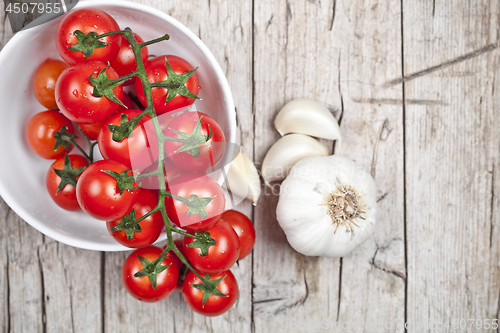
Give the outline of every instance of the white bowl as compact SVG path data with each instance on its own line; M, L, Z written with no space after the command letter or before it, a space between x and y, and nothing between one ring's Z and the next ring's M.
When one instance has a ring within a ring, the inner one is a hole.
M48 58L60 59L55 47L55 32L61 17L45 24L17 33L0 52L0 71L3 83L0 92L1 107L0 114L0 152L2 159L0 166L0 194L6 203L22 218L32 226L49 237L66 244L80 248L104 251L119 251L128 249L119 244L108 234L105 222L94 220L82 212L76 213L63 210L52 201L45 188L45 175L52 162L36 156L28 147L25 137L25 127L31 117L44 109L35 98L32 87L33 75L38 65ZM103 10L115 18L121 28L129 27L145 40L157 38L168 32L171 40L148 46L151 55L173 54L181 56L194 66L199 66L198 73L201 87L200 94L201 100L196 101L195 108L210 115L219 123L225 134L227 142L235 142L236 123L233 99L226 79L222 70L212 54L197 36L180 23L168 15L151 7L131 2L114 0L103 1L80 1L75 8L93 7ZM228 167L232 154L233 145L228 145L224 163ZM222 178L217 176L220 184Z

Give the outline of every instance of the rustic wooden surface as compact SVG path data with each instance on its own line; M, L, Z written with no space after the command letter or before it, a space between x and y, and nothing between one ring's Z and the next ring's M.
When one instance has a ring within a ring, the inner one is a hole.
M27 225L0 201L0 327L2 332L283 332L295 331L382 332L374 323L390 323L400 333L404 322L409 322L408 332L428 332L423 323L453 324L453 320L468 320L467 327L449 330L455 332L497 331L477 328L470 320L498 319L500 295L499 246L500 225L499 208L500 100L495 92L499 57L499 0L456 1L434 0L242 0L234 1L212 0L138 0L169 14L197 33L213 53L226 73L236 102L241 150L259 165L267 150L279 136L271 124L280 106L294 98L310 97L324 103L339 120L344 142L335 152L349 156L373 175L379 192L376 235L343 259L303 257L291 249L274 217L278 187L265 189L256 208L245 202L237 208L254 219L258 239L252 256L233 269L241 289L237 305L222 317L208 319L190 312L178 293L158 304L143 304L130 297L120 285L119 272L126 253L102 253L77 249L55 242ZM2 46L13 36L8 23L3 20ZM347 324L366 323L356 328L332 329L332 323ZM325 139L323 143L333 150L333 144Z

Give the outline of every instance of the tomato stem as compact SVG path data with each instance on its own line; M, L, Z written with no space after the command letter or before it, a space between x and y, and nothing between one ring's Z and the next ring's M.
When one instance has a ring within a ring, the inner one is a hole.
M175 245L171 232L176 232L185 236L194 238L198 237L177 229L173 227L167 214L165 206L165 196L174 197L179 200L183 199L200 202L196 207L208 200L208 198L180 198L168 192L166 186L164 169L165 167L165 153L164 149L165 141L176 141L176 139L168 137L164 135L159 122L154 108L152 94L152 87L159 87L175 89L179 87L179 80L186 80L197 70L195 69L178 76L174 72L170 81L164 81L156 83L151 83L147 76L143 60L141 56L141 49L145 46L167 40L171 37L167 34L161 37L146 42L140 43L136 41L131 29L127 27L124 30L114 31L95 36L95 40L108 36L120 34L127 40L133 51L136 62L136 71L117 79L107 80L104 84L109 87L121 84L133 77L138 77L141 81L146 99L146 106L144 112L128 121L131 123L137 118L141 118L146 114L150 116L154 128L158 143L158 166L156 170L145 174L136 176L136 180L151 176L158 176L159 184L159 194L158 205L152 210L137 220L139 222L156 212L160 211L164 220L167 239L167 245L160 255L150 266L155 267L165 259L167 251L173 251L186 266L190 270L207 286L211 286L212 282L201 276L191 265ZM182 94L192 98L199 98L190 92L183 91ZM75 143L77 147L91 163L91 155L88 155ZM170 66L166 60L167 69L171 70ZM118 132L122 129L116 129ZM89 147L93 148L91 143Z
M85 140L89 148L89 154L84 153L84 158L85 156L87 160L89 164L89 165L93 163L93 151L96 144L97 146L97 141L92 142L80 127L78 124L73 122L74 128L75 126L80 133L81 133ZM75 144L76 147L81 151L82 151L81 147Z
M186 232L176 228L172 228L172 231L182 235L188 237L196 239L198 239L198 237L194 235L190 234Z
M191 265L188 261L177 248L174 243L172 235L173 231L177 232L171 224L166 211L165 204L165 196L169 194L166 189L165 176L164 172L165 162L164 163L165 153L164 148L165 138L156 114L153 103L152 92L152 85L148 78L141 55L141 50L143 46L169 39L168 34L149 42L138 44L131 30L127 28L122 34L127 40L131 46L135 56L137 68L136 73L142 84L147 103L144 112L150 116L158 141L158 166L156 171L159 179L159 200L158 205L165 223L167 239L168 244L160 256L169 251L173 251L184 264L204 283L209 284Z

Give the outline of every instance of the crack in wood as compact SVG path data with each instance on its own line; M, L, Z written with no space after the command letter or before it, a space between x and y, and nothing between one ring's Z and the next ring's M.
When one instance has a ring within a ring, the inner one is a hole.
M70 315L72 331L74 333L75 331L74 317L73 304L73 299L72 294L73 296L73 290L72 285L73 284L69 283L69 291L70 295L69 299L70 305ZM65 270L66 272L66 267Z
M306 277L306 270L304 270L303 273L304 282L305 286L306 292L305 296L302 301L301 304L304 304L307 299L309 295L309 291Z
M356 103L371 104L382 104L397 105L401 105L403 101L402 99L395 99L383 98L379 99L373 98L352 98L352 101ZM449 104L442 101L436 100L412 99L405 99L406 104L423 105L430 105L428 106L436 105L445 106Z
M402 104L402 128L403 162L403 220L404 256L404 276L405 274L404 283L404 323L408 322L408 252L407 229L407 192L406 181L407 183L406 174L407 170L406 159L406 107L405 81L406 77L404 67L405 62L404 45L404 4L403 0L400 0L400 13L401 51L401 69L402 85L401 90ZM404 332L408 332L407 327Z
M101 327L102 333L106 332L105 331L105 300L105 261L106 255L105 257L105 252L101 252L100 274L100 293L101 315Z
M339 282L338 297L337 308L337 312L336 321L338 322L339 320L341 304L341 296L342 278L343 259L342 256L339 261Z
M398 271L383 268L376 264L375 258L380 248L377 247L377 250L376 250L371 262L370 263L372 266L373 267L377 269L385 272L401 279L406 283L406 277L400 272L396 272Z
M37 252L38 266L40 275L41 291L41 304L42 328L42 332L45 333L47 332L46 308L46 297L45 293L44 276L42 262L40 255L40 246L38 246L37 249L36 254Z
M374 179L375 177L376 179L376 165L378 158L378 148L381 141L386 141L393 129L389 129L389 122L388 118L386 118L383 123L377 140L375 144L373 149L371 165L370 169L370 173ZM387 133L384 138L384 133Z
M415 73L387 82L383 87L388 88L398 84L412 80L426 75L431 73L451 66L482 55L498 48L498 44L494 43L496 44L491 44L478 50L471 52L451 60ZM404 62L403 65L404 68Z
M252 160L255 160L255 134L256 130L255 119L255 0L252 0L251 3L252 12L251 17L251 97L252 127L253 138L252 143ZM256 329L255 325L254 298L254 291L255 287L254 278L254 251L252 251L250 256L251 260L251 272L250 281L251 285L250 290L250 329L252 333L255 333ZM255 206L252 205L251 212L251 219L253 223L255 220Z
M265 29L266 33L269 27L272 23L274 17L273 13L270 18L267 22Z
M283 300L283 298L273 298L269 299L259 300L252 302L255 304L267 303L272 302Z
M339 50L338 67L338 90L340 98L340 113L338 116L338 123L339 127L341 126L344 113L344 105L342 92L341 85L341 50ZM336 149L337 141L334 141L333 144L332 151L333 153L337 153Z
M377 203L383 200L389 193L390 192L387 192L385 193L376 200Z
M500 317L500 287L498 293L497 307L497 311L496 315L497 323ZM496 332L498 333L500 332L500 328L498 327L497 326Z
M338 119L338 124L340 128L342 121L344 114L344 104L342 91L341 84L341 50L339 51L338 68L338 90L340 98L341 108L341 112Z
M10 263L9 252L7 249L6 254L6 285L7 283L6 290L6 296L7 300L6 304L7 320L7 332L11 332L11 316L10 301L11 303L10 294L10 276L9 278L10 270ZM11 209L7 209L7 215L10 210Z
M332 31L333 29L333 27L335 19L336 13L336 0L333 0L332 11L332 16L330 25L329 30Z

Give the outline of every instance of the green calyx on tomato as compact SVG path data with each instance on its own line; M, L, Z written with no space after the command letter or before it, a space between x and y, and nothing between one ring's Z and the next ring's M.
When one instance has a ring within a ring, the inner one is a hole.
M112 66L108 65L106 68L101 69L96 78L92 76L96 73L93 73L88 77L90 84L94 87L93 94L96 97L101 97L105 96L110 100L120 105L125 108L127 108L119 98L114 94L113 89L121 84L128 79L121 78L115 79L110 79L105 71Z
M133 275L136 277L147 276L149 279L152 286L156 291L157 287L157 275L167 269L171 265L160 265L165 257L161 256L156 260L152 262L148 261L148 260L141 256L137 255L142 264L144 268Z
M210 237L210 233L206 231L202 232L197 231L195 232L196 240L186 246L194 248L200 248L201 252L200 256L206 256L208 253L209 247L216 244L216 241L212 238Z
M150 84L152 87L156 87L167 88L168 92L166 96L165 104L166 104L175 98L178 94L190 98L195 99L199 99L199 97L190 91L186 86L186 84L189 79L196 71L198 67L181 74L176 74L170 65L166 57L165 58L168 79L166 80Z
M64 159L64 169L57 169L53 168L54 172L62 179L57 189L56 193L58 193L68 184L69 184L76 188L77 182L76 178L87 168L84 166L74 169L71 164L70 159L66 152Z
M63 146L66 150L69 150L69 143L75 144L74 143L74 139L78 137L75 134L67 132L68 127L66 126L62 126L60 130L58 132L54 133L54 138L56 139L54 147L55 151L59 146Z
M209 135L201 135L201 121L203 116L201 116L190 134L184 133L184 132L171 129L179 138L165 137L165 140L183 143L181 147L174 152L178 153L183 152L188 152L191 156L195 158L199 156L201 152L200 145L204 144L210 140L213 134L209 125Z
M101 48L108 46L108 44L99 40L99 36L96 32L92 31L87 34L79 30L75 30L74 34L78 41L77 43L71 46L67 47L69 51L79 51L83 52L85 60L86 59L92 56L94 49Z
M125 231L128 240L133 240L134 236L135 231L139 233L143 230L142 229L139 223L136 219L136 214L134 208L131 212L122 218L120 223L111 228L111 231Z
M199 198L196 194L192 194L189 198L180 197L172 194L167 194L177 200L187 205L188 207L187 216L190 217L194 216L196 214L200 216L200 217L204 219L208 217L208 214L205 208L215 197L205 197Z
M118 190L119 188L120 195L122 195L125 190L128 190L133 191L139 189L139 186L136 186L135 183L136 180L134 175L132 174L130 170L126 170L120 173L110 170L100 170L103 172L109 175L114 178L117 182Z
M124 139L130 137L133 133L134 130L141 120L146 113L144 112L129 120L126 114L122 114L120 120L120 125L114 125L112 124L108 125L108 128L111 133L113 133L112 140L116 142L120 142Z
M208 274L205 274L204 279L206 282L199 284L189 284L193 287L203 292L203 299L202 303L203 307L211 295L213 295L223 297L229 297L217 289L218 284L227 276L224 276L218 279L214 280L212 280Z
M54 133L55 142L54 149L55 151L59 146L63 146L67 150L69 150L70 144L74 145L84 156L87 160L89 164L93 164L92 150L93 146L89 145L90 147L90 154L87 154L84 149L79 146L74 139L79 138L76 135L67 131L68 127L66 125L61 127L59 131ZM84 133L82 133L87 140L89 140Z

